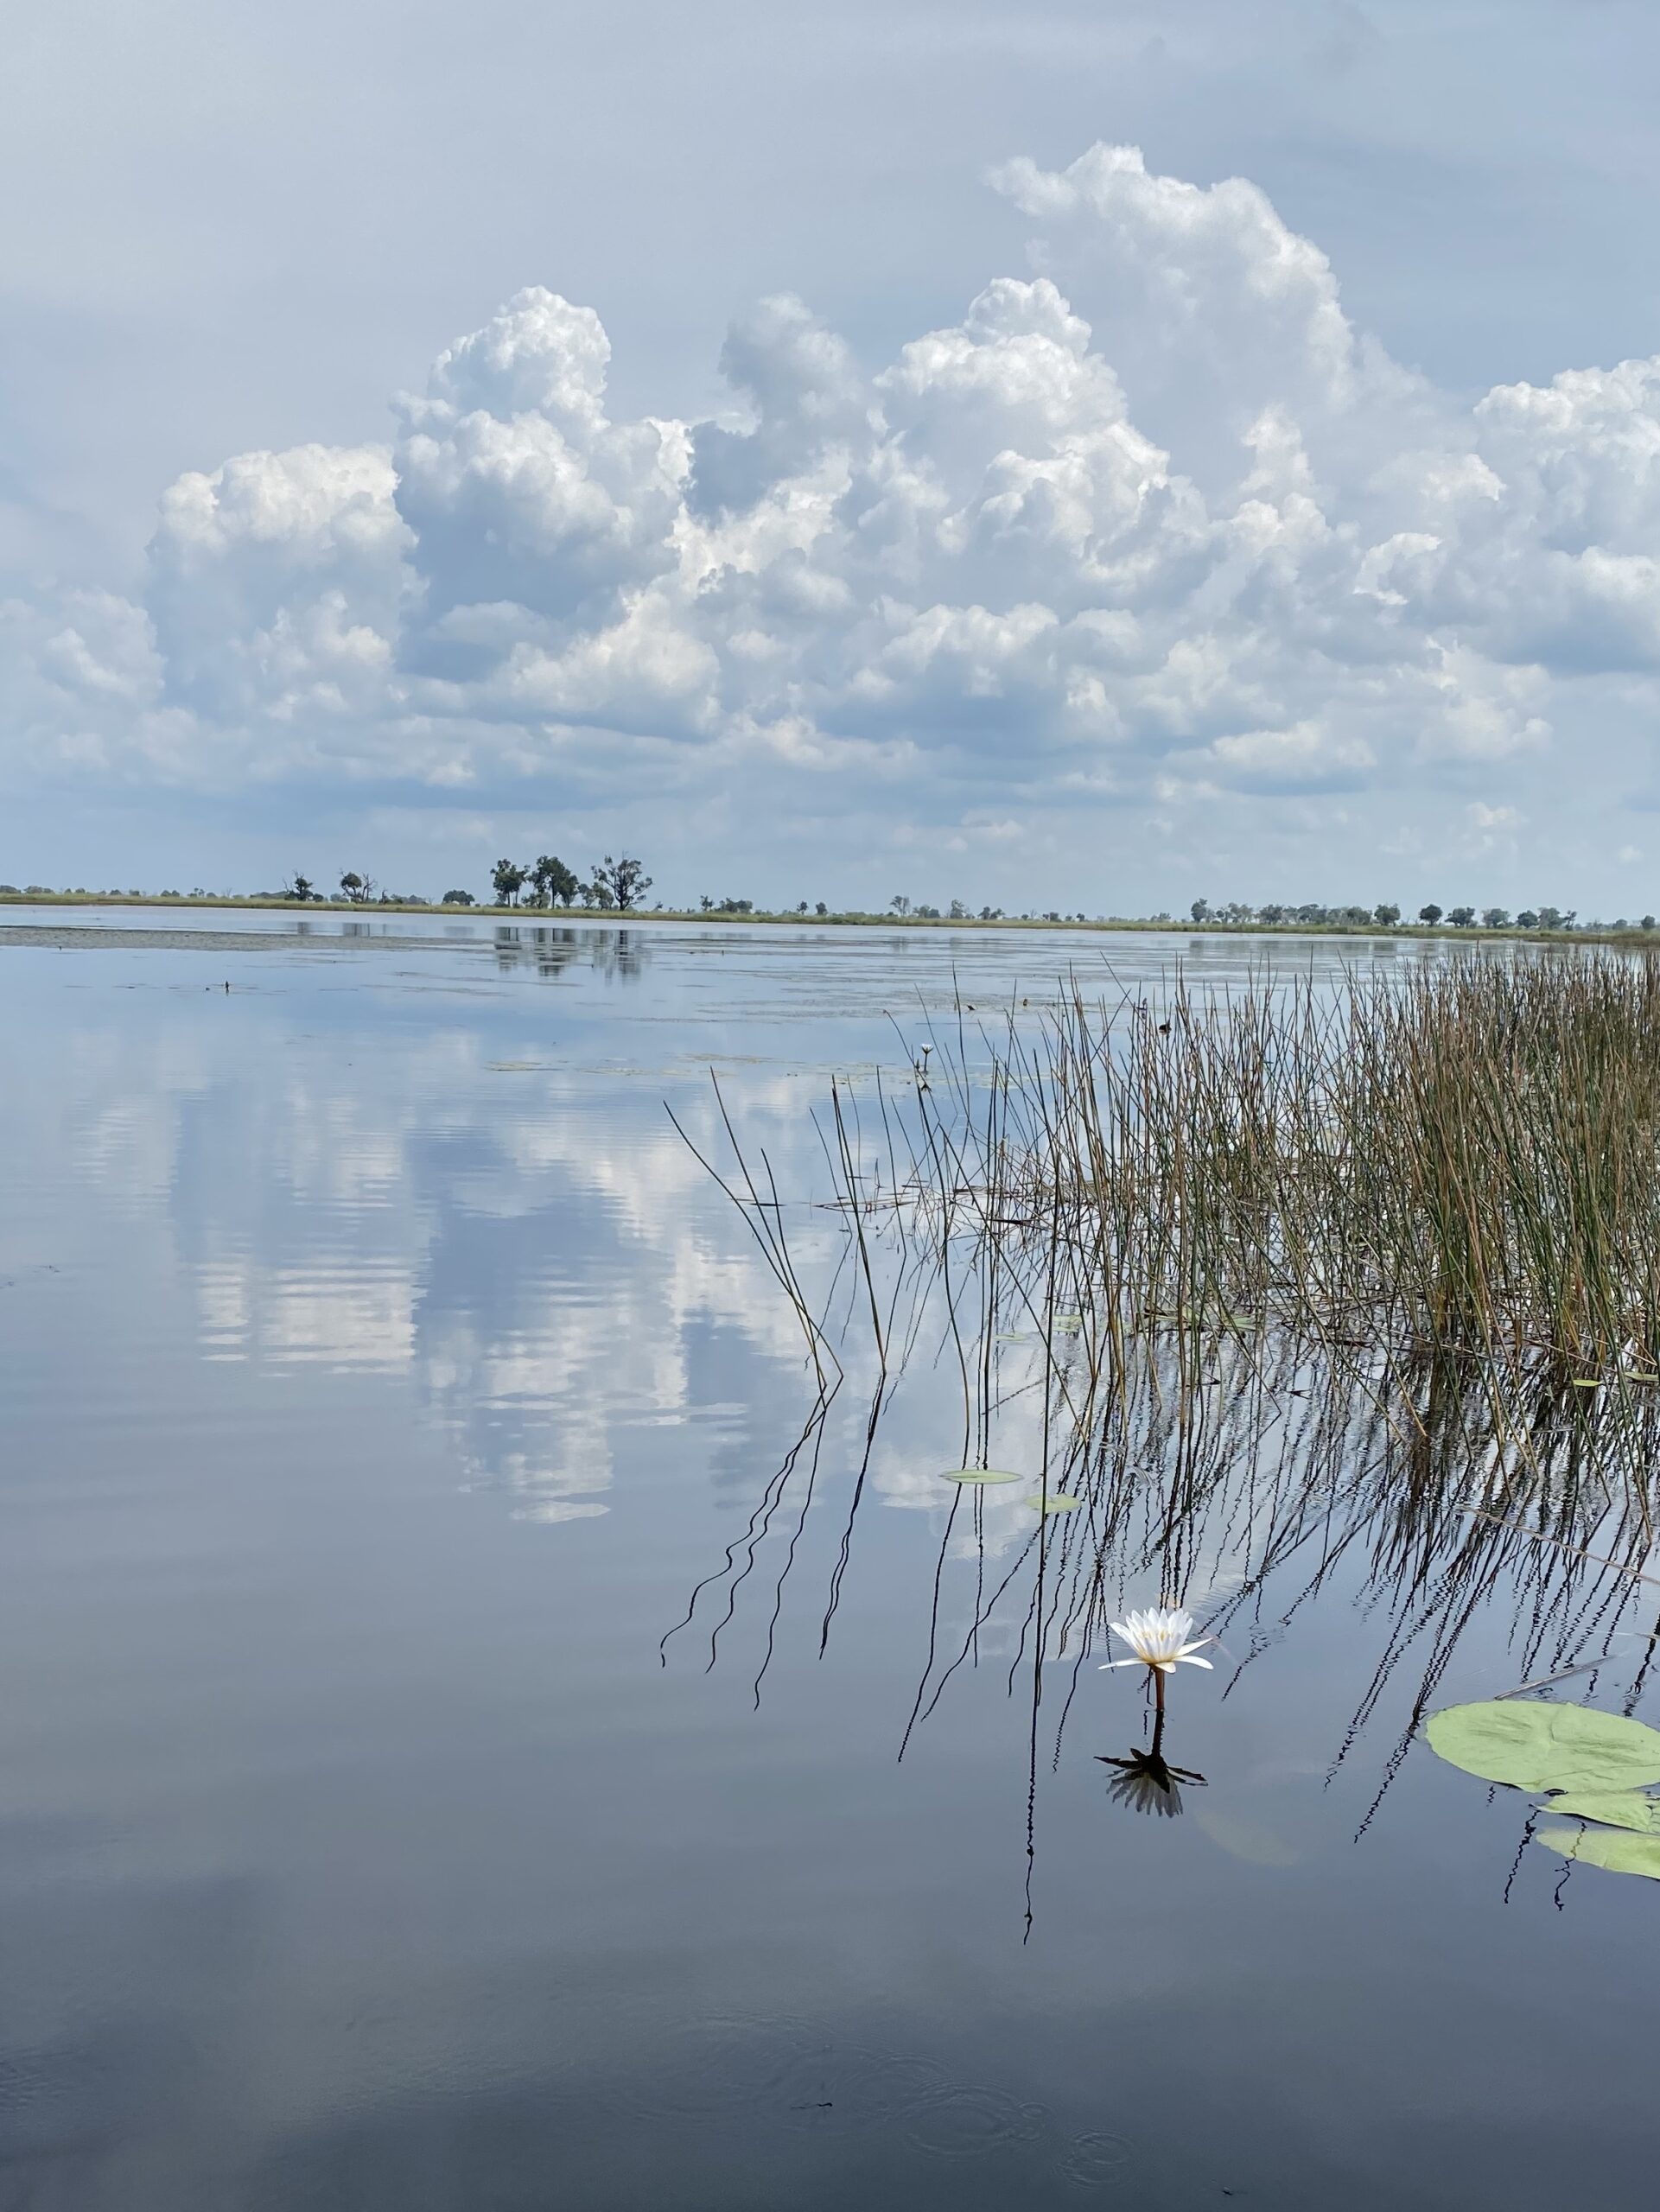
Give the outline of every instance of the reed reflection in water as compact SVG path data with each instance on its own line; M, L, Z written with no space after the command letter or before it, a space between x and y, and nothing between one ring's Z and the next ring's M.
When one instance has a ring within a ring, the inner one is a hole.
M1125 1600L1192 1606L1231 1659L1221 1694L1341 1576L1356 1590L1353 1627L1376 1647L1370 1684L1331 1763L1344 1764L1404 1667L1416 1681L1402 1724L1377 1762L1377 1810L1472 1618L1505 1609L1519 1693L1608 1670L1627 1713L1646 1687L1657 1637L1653 1470L1660 1455L1660 969L1596 957L1501 965L1479 960L1321 993L1298 982L1089 1001L1074 988L1038 1029L929 1021L900 1083L836 1084L819 1118L845 1234L835 1272L811 1287L790 1247L791 1209L736 1141L723 1183L749 1218L802 1331L818 1391L808 1421L724 1563L694 1594L686 1624L719 1599L729 1620L763 1545L790 1529L778 1604L821 1472L824 1423L849 1387L867 1408L824 1605L820 1649L829 1642L885 1435L909 1394L925 1394L937 1418L937 1468L916 1481L941 1514L925 1657L900 1756L960 1674L998 1650L1030 1708L1029 1770L1059 1764L1084 1666ZM1114 1763L1126 1802L1179 1803L1161 1751L1162 1700L1151 1747ZM1027 1470L1029 1498L964 1478L976 1470ZM939 1368L956 1376L955 1415L935 1395Z

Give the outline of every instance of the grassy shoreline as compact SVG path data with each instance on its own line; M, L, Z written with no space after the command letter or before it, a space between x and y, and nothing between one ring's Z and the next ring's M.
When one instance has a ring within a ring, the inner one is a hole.
M525 922L541 925L581 923L633 925L692 923L737 927L791 926L919 931L1139 933L1189 937L1334 938L1511 941L1560 945L1586 944L1660 947L1660 931L1583 927L1563 931L1403 921L1397 924L1265 922L1115 918L1086 920L1005 916L994 919L850 911L818 915L786 911L718 913L693 909L509 906L389 900L360 905L341 899L315 899L305 904L276 894L141 894L83 892L0 893L0 915L9 909L124 908L163 912L248 910L358 918L412 915Z

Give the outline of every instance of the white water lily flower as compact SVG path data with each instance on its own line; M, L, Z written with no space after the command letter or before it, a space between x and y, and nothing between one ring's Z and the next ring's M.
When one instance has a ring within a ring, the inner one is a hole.
M1204 1645L1215 1640L1208 1637L1188 1642L1195 1623L1185 1609L1154 1608L1132 1611L1125 1622L1110 1624L1110 1632L1127 1643L1135 1656L1102 1663L1103 1671L1115 1667L1142 1665L1167 1675L1178 1663L1189 1663L1211 1670L1213 1662L1197 1655Z

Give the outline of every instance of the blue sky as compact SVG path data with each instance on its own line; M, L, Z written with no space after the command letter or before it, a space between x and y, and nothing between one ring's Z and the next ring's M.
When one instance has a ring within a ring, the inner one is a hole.
M1612 917L1660 904L1654 735L1660 700L1660 154L1644 109L1660 60L1660 16L1622 0L1545 4L982 5L545 5L33 0L12 12L0 111L0 878L236 887L353 866L418 890L482 882L499 852L641 850L666 896L937 899L1130 912L1236 896L1565 904Z

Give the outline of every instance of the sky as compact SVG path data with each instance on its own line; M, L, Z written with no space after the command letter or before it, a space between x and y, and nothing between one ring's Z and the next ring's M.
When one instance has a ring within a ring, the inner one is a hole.
M669 904L722 896L1143 914L1207 899L1556 905L1612 919L1660 906L1660 137L1650 128L1660 10L1627 0L1065 0L548 4L548 0L11 0L0 105L0 880L96 887L247 889L355 868L394 890L484 889L497 856L641 855Z

